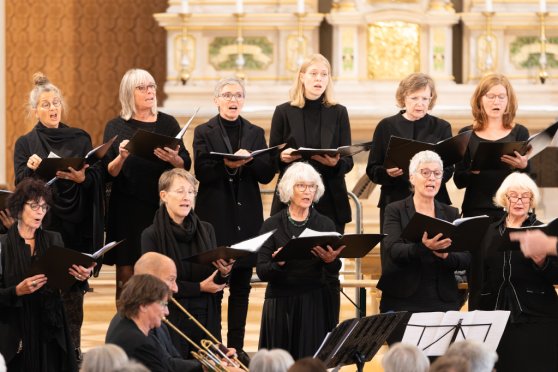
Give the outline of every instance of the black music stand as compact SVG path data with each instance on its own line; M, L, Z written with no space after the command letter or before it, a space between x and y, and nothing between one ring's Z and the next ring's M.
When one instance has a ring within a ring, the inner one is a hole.
M386 340L402 321L407 321L410 315L408 312L393 312L380 314L362 318L356 318L347 320L341 323L331 332L327 335L322 344L314 356L324 362L327 368L334 368L352 364L356 364L358 372L362 372L365 362L370 361L385 342Z

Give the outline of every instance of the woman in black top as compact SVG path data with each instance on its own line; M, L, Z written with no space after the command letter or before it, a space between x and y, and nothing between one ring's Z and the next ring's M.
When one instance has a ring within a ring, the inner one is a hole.
M324 194L324 186L317 171L306 163L297 162L288 168L279 183L278 190L282 203L288 203L288 208L282 210L265 221L262 227L262 233L277 229L273 236L258 251L257 273L261 280L268 282L263 309L259 344L259 348L279 348L287 350L296 359L313 355L327 333L335 327L336 323L334 316L335 308L331 306L329 291L326 286L326 273L337 275L342 264L337 257L342 249L334 250L329 246L325 249L318 247L313 248L315 258L291 260L286 262L276 262L272 259L290 239L297 237L307 228L317 231L333 231L335 226L331 220L311 207Z
M392 168L387 169L384 167L385 157L391 137L396 136L431 143L436 143L452 136L451 125L446 121L427 113L433 108L437 99L435 84L431 77L422 73L413 73L401 81L396 93L397 105L402 109L398 114L381 120L376 127L373 137L373 145L369 155L366 172L371 181L382 186L378 206L380 210L380 229L383 233L385 208L388 204L405 198L411 195L411 185L409 181L409 176L404 169ZM453 173L453 165L445 165L440 191L436 196L436 200L449 205L451 202L445 184L451 177ZM382 266L384 261L382 256Z
M195 200L197 181L192 175L183 169L176 168L162 173L159 183L161 206L157 211L152 225L145 229L141 237L142 252L155 251L170 257L176 263L178 292L174 296L179 302L184 307L219 340L221 339L221 307L222 293L230 273L233 261L227 262L220 260L213 262L213 266L191 263L183 259L217 247L214 230L211 224L200 220L193 210ZM177 307L171 306L169 320L199 345L201 339L206 339L207 335ZM187 341L173 332L171 336L174 344L184 358L189 358L191 348Z
M462 212L465 217L487 214L495 221L501 219L505 214L502 208L492 203L492 197L504 179L515 169L522 171L528 171L528 156L523 156L516 152L514 156L505 155L501 158L502 162L510 166L509 170L498 170L472 171L470 167L478 146L480 142L500 142L525 141L530 137L527 128L514 122L517 109L517 99L509 80L502 74L490 74L481 79L471 99L471 104L474 121L473 125L463 128L460 133L469 130L473 130L463 162L457 163L454 178L454 182L458 188L466 188L462 208Z
M108 252L104 259L104 263L117 265L116 277L117 285L116 296L118 297L122 286L133 273L133 265L140 255L141 250L140 237L143 230L152 223L153 217L159 205L157 186L158 179L163 172L171 168L189 169L191 165L190 157L181 140L177 148L158 148L153 152L159 160L153 161L129 154L125 146L139 129L173 137L181 130L175 117L157 111L156 86L154 79L147 71L139 69L131 69L122 77L119 96L122 107L120 116L108 122L104 134L104 142L118 134L118 139L114 143L104 160L112 184L108 208L107 229L107 241L115 241L126 239L119 248Z
M41 229L41 224L52 200L51 192L42 181L30 177L19 183L7 202L11 215L17 216L17 223L13 224L6 234L0 236L0 353L5 357L9 371L31 371L46 372L78 370L69 328L66 319L66 312L63 305L59 290L52 288L48 285L48 278L43 274L28 276L31 264L44 255L52 245L64 246L60 233ZM73 265L67 271L76 278L76 290L83 290L87 285L86 281L91 275L94 265L88 268Z
M51 185L54 197L52 207L45 217L43 227L60 233L66 247L85 253L91 253L103 246L104 232L104 210L103 201L104 189L101 164L96 164L90 167L86 165L81 169L72 169L56 172L57 180ZM34 74L34 87L29 94L29 108L38 121L31 131L18 139L15 145L14 158L15 184L17 184L28 177L39 177L37 171L43 159L47 158L51 153L64 158L74 157L83 158L92 148L91 138L84 130L70 127L61 122L64 106L64 101L60 90L47 79L41 72ZM63 297L68 316L73 342L76 348L76 356L80 359L80 333L83 320L83 309L84 293L81 289L63 292Z
M193 145L195 173L200 183L196 204L196 212L202 220L211 223L215 230L218 246L229 246L257 235L263 222L263 207L258 183L267 184L275 177L275 167L268 153L244 160L232 160L212 157L209 152L216 152L243 155L249 155L251 151L267 148L264 130L240 116L245 101L245 90L243 82L235 78L226 78L217 83L214 93L214 101L218 108L218 115L195 128ZM233 347L240 351L243 347L252 273L256 260L256 255L254 254L236 261L229 279L230 296L228 302L228 330L227 341L229 347Z
M470 295L469 310L507 310L511 312L509 320L497 350L499 357L495 368L500 371L558 371L558 297L554 288L558 281L558 258L542 255L527 259L520 250L512 250L507 235L507 229L531 226L542 224L530 210L535 208L540 198L537 186L526 174L512 173L503 181L494 198L494 203L508 211L506 215L489 227L479 250L473 250L473 264L475 268L469 280Z

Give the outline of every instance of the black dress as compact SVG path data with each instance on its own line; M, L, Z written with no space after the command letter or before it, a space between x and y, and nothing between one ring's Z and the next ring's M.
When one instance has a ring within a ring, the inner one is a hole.
M109 176L108 181L112 180L112 184L108 208L106 241L116 241L127 239L118 248L107 253L104 258L104 263L122 265L133 265L141 255L140 237L143 230L152 223L155 213L159 206L158 181L161 174L165 171L173 167L170 163L161 161L150 161L130 154L124 163L118 176L113 178ZM113 136L118 135L104 160L105 167L119 155L119 145L122 140L129 139L140 129L164 135L173 137L180 131L180 127L175 118L160 111L157 116L157 121L152 123L138 121L133 119L127 120L118 117L108 122L104 134L104 142L110 140ZM181 140L179 155L184 161L184 168L189 170L192 162Z
M267 148L264 130L240 117L234 123L218 116L195 128L193 145L195 173L200 183L196 200L196 212L201 220L211 223L215 230L218 245L231 245L257 235L263 222L263 209L260 192L259 183L267 184L274 178L275 168L269 154L261 154L241 168L230 169L225 166L223 160L211 157L209 152L234 153L242 148L251 151ZM256 259L254 254L236 261L229 278L228 325L227 346L239 349L243 349L246 319L248 308L251 278Z
M480 138L474 131L471 137L463 161L457 164L455 169L454 182L458 188L466 188L462 208L463 216L467 217L486 214L491 217L493 221L499 220L504 215L504 211L493 204L493 197L503 181L514 170L496 170L482 171L478 174L474 174L470 173L470 166L480 142L501 142L524 141L529 138L529 131L523 126L517 123L508 135L495 141L491 141ZM460 133L472 129L472 126L468 126L460 130ZM527 172L529 168L520 171Z
M473 310L507 310L511 312L509 320L497 350L499 358L495 368L499 371L558 371L558 297L554 288L558 281L558 257L547 257L542 267L537 266L532 260L524 257L521 251L500 251L500 247L506 240L505 217L490 226L478 251L473 251L473 264L478 266L480 270L474 270L470 282L471 299L469 307ZM522 226L529 226L542 224L531 214Z
M30 248L19 235L16 223L5 234L0 236L0 245L1 249L0 264L0 353L4 356L9 371L33 371L39 372L74 371L78 370L72 341L66 319L66 315L59 291L51 288L47 284L32 294L21 296L16 296L16 286L28 276L29 266L39 257L43 256L48 248L53 245L63 246L62 238L59 233L40 229L35 231L35 256L30 256Z
M313 355L320 345L327 333L335 327L334 311L326 284L324 270L337 274L342 264L338 258L328 265L318 258L288 261L283 267L272 261L272 255L279 247L283 247L291 238L298 236L306 227L316 231L333 231L334 225L329 218L312 209L306 225L301 227L296 227L288 221L287 210L283 210L266 220L262 227L262 233L277 229L273 236L261 247L258 254L257 273L261 280L268 282L263 309L259 344L259 348L279 348L287 350L295 360Z
M177 279L178 291L173 297L218 339L221 340L221 310L222 292L214 293L200 292L200 283L211 275L215 270L214 266L191 263L184 259L216 247L215 234L212 225L200 220L192 210L181 225L175 224L169 217L166 208L163 204L156 214L152 225L145 229L141 237L142 253L153 251L161 253L173 259L177 267ZM197 343L202 339L208 339L207 335L179 309L171 303L169 320ZM174 331L171 335L174 344L184 358L190 358L191 345ZM223 278L218 271L214 279L215 283L222 284L227 283L227 278Z

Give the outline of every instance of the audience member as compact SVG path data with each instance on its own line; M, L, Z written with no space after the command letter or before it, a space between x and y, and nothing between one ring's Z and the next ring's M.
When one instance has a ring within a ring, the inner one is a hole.
M327 369L324 363L319 359L311 357L308 357L297 360L288 370L288 372L327 372Z
M84 355L80 371L83 372L105 372L120 368L128 362L128 357L125 351L121 347L114 344L106 344L91 349L86 353Z
M286 372L290 366L294 364L294 361L292 357L287 351L280 349L273 349L269 350L262 347L252 358L249 367L250 371L265 372Z
M436 360L431 366L429 372L472 372L471 365L469 361L464 357L456 355L449 356L443 355Z
M470 372L492 372L495 364L498 359L498 356L495 351L489 350L487 346L478 342L470 340L465 340L463 341L455 342L450 346L446 352L445 356L458 356L463 357L470 362Z
M384 368L384 372L428 372L430 365L429 361L425 354L415 345L403 343L397 343L390 347L389 351L385 354L382 360L382 367Z

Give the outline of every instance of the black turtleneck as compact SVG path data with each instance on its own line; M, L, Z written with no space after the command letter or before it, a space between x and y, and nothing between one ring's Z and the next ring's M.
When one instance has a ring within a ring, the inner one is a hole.
M323 96L322 96L316 100L305 99L305 104L303 108L304 129L305 137L305 146L312 148L321 148L321 111L323 99Z
M239 116L235 121L230 121L220 116L220 120L223 125L225 129L231 145L232 149L232 153L234 153L240 149L240 137L241 121Z

